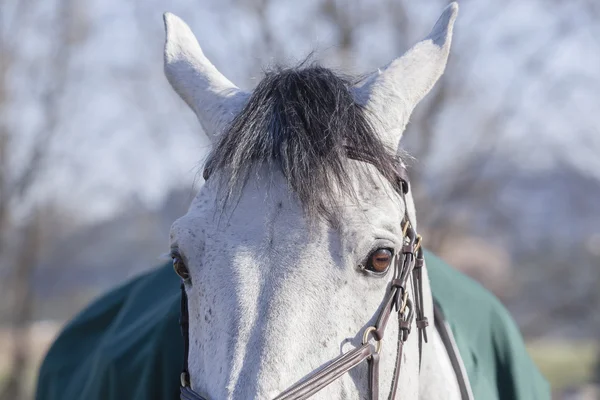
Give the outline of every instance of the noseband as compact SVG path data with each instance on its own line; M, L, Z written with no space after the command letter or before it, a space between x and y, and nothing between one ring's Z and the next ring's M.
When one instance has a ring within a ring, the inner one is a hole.
M402 223L403 243L401 251L394 256L394 274L386 290L381 309L374 325L365 328L363 332L361 346L342 354L328 363L325 367L315 370L306 377L293 385L279 395L273 400L294 400L305 399L315 394L337 379L364 362L368 363L369 399L379 400L379 361L385 331L391 315L395 312L398 318L398 333L396 358L392 382L388 399L395 399L400 374L403 346L410 334L413 321L416 316L416 323L419 333L419 366L421 362L422 344L427 341L426 329L428 321L424 314L422 280L422 270L424 262L421 238L412 227L406 210ZM180 325L184 341L184 363L181 375L180 400L208 400L191 388L188 366L189 340L189 322L187 297L183 281L181 287L181 304ZM409 188L408 180L403 167L396 170L398 192L404 201ZM409 297L408 288L410 278L412 282L414 301ZM205 170L205 180L210 172Z

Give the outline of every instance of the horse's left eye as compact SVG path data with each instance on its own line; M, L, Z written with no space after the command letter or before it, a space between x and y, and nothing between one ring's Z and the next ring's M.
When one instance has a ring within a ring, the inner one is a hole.
M390 265L392 261L393 255L391 250L387 248L380 248L371 253L366 264L366 269L378 273L382 273L386 272Z
M176 273L185 281L189 280L190 276L189 271L187 267L181 257L177 255L173 255L173 267Z

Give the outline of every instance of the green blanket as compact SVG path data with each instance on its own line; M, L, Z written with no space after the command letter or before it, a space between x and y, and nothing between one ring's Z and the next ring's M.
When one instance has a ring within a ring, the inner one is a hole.
M50 349L40 369L36 396L36 400L129 400L178 399L180 369L182 364L183 347L178 324L180 295L178 279L169 264L139 276L95 301L68 324ZM529 357L518 329L509 314L496 298L475 282L453 269L428 252L426 258L433 294L450 324L467 372L475 399L520 399L525 400L550 399L549 386Z

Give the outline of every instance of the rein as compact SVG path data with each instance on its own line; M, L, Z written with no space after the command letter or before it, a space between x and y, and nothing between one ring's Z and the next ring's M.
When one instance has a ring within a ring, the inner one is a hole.
M329 362L325 367L315 370L306 377L293 385L277 396L274 400L294 400L305 399L315 394L351 370L365 362L368 364L369 388L369 400L379 400L379 361L385 331L391 315L395 312L398 318L398 334L396 360L388 399L395 400L397 391L404 343L408 338L414 320L419 332L418 342L420 367L423 342L427 342L426 328L429 322L424 314L422 280L422 269L424 265L424 259L421 236L416 233L409 220L406 210L402 221L403 243L401 251L394 256L394 274L388 286L382 303L383 307L379 313L375 324L364 329L361 346L342 354ZM191 388L190 377L188 369L189 343L189 324L188 305L184 282L181 282L181 295L180 326L184 341L184 363L181 375L180 400L208 400ZM406 206L405 197L409 189L408 179L403 168L397 168L396 173L396 188ZM412 284L414 299L409 298L408 287L410 279ZM203 178L207 179L210 172L205 170ZM352 158L359 158L352 154L348 154Z

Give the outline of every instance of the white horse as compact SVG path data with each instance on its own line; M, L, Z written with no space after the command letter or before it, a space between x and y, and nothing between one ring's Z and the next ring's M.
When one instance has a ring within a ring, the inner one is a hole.
M322 67L306 66L269 72L253 93L245 93L223 76L207 59L189 27L176 16L166 13L165 74L175 90L191 107L214 144L207 166L210 176L183 217L174 222L170 236L175 268L184 279L189 309L189 374L193 390L209 399L270 399L345 353L375 340L364 331L375 323L404 244L403 223L405 216L416 230L415 212L410 190L404 197L391 182L400 140L413 108L429 91L445 70L458 6L454 3L447 7L429 35L402 56L356 84ZM398 392L402 399L461 399L457 377L438 333L430 322L429 339L420 352L417 328L413 326L401 358ZM370 399L369 368L365 361L313 395L320 399ZM386 397L393 380L400 327L393 312L379 355L379 386ZM424 314L433 322L433 302L426 271L423 267ZM414 290L408 285L408 297L414 299Z

